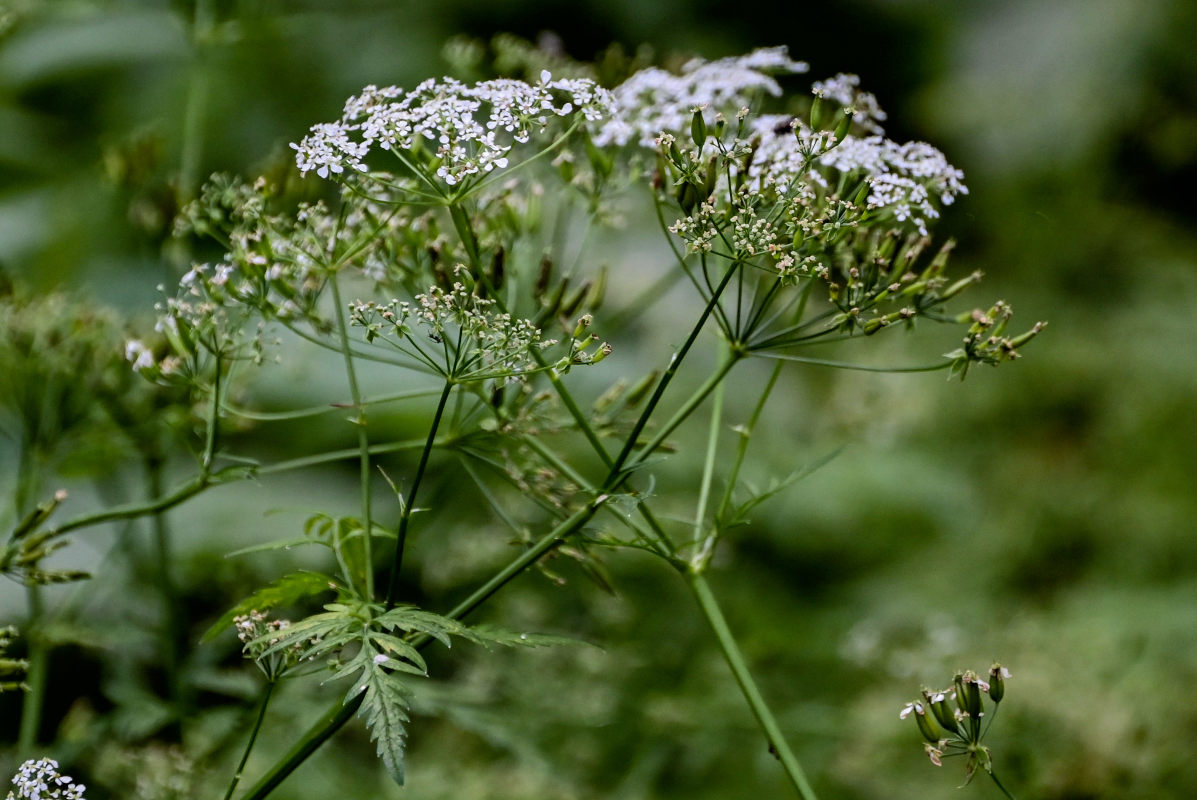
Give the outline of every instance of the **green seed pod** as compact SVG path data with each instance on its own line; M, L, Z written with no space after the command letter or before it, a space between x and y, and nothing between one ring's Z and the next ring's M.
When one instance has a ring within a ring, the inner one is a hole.
M655 370L639 380L628 392L626 398L626 403L628 407L635 407L648 393L656 384L658 375Z
M602 149L596 146L589 136L584 136L584 147L588 160L600 179L606 179L611 173L614 166L614 161L613 157ZM416 137L417 140L422 137Z
M1004 696L1004 678L1009 676L1009 671L996 662L990 669L989 678L989 695L995 704L999 703Z
M574 177L575 172L572 158L563 158L558 161L558 171L564 183L571 183Z
M713 193L717 182L719 173L717 167L716 158L712 157L708 162L703 189L704 197L709 199Z
M811 105L810 114L810 126L813 131L818 131L823 121L823 98L817 95ZM799 130L795 128L796 136Z
M975 674L970 672L966 674L964 681L965 687L965 709L973 719L979 719L983 711L983 705L980 688Z
M835 132L836 140L842 142L847 135L850 129L852 121L852 114L845 108L842 112L843 115L836 127Z
M927 706L931 709L932 713L941 726L954 733L958 733L958 727L953 711L948 703L946 691L935 692L923 691Z
M856 207L863 207L867 201L871 188L867 180L861 182L861 184L854 196L852 202Z
M805 237L804 230L800 227L796 227L792 241L792 246L795 254L803 244Z
M921 733L928 742L932 744L937 744L941 739L945 738L942 731L936 725L925 713L925 709L921 704L917 704L914 709L917 724Z
M707 137L707 128L701 107L697 108L693 112L691 124L691 135L695 146L701 149L703 146Z
M982 277L982 272L978 270L972 273L972 274L953 283L940 293L940 299L945 300L952 298L961 292L970 285L979 281Z
M589 295L586 299L586 308L593 310L597 310L601 305L605 297L608 274L608 268L604 265L599 268L596 276L591 287Z

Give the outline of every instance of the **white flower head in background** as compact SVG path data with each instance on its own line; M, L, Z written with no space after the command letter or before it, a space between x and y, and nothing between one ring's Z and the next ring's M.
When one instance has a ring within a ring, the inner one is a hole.
M86 787L82 784L76 784L73 779L58 772L59 765L55 760L43 758L39 760L28 760L21 765L11 782L17 789L8 793L6 800L83 800Z

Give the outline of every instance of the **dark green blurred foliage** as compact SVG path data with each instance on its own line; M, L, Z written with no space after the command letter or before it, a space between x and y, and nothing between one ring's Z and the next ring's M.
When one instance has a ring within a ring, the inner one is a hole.
M1019 796L1164 798L1197 795L1197 713L1186 690L1197 676L1197 546L1192 542L1197 464L1197 350L1192 346L1197 279L1193 192L1197 133L1197 7L1185 0L956 3L945 0L858 0L810 11L796 4L654 2L336 3L227 2L211 3L7 2L0 13L0 263L27 287L65 289L128 309L147 309L156 283L176 281L187 252L168 238L171 217L208 172L284 171L292 142L366 83L409 85L448 69L439 49L452 35L512 31L585 61L619 41L628 55L647 42L661 59L690 51L713 57L778 43L812 64L812 78L855 71L888 111L893 136L931 140L965 171L970 190L938 229L958 239L954 270L986 272L978 297L1004 296L1026 320L1052 320L1021 362L950 385L936 377L794 372L771 412L759 483L846 444L843 456L753 514L752 524L719 551L712 580L727 596L730 621L823 797L955 798L959 774L935 771L897 715L912 686L997 657L1014 672L990 743L1004 782ZM661 566L624 554L606 560L617 594L604 594L564 557L547 566L570 582L564 589L531 572L483 613L503 624L564 632L602 646L479 657L440 654L437 674L454 676L417 697L407 796L422 798L672 798L784 796L785 786L695 611ZM95 798L130 796L136 778L110 765L132 753L163 786L185 773L196 797L213 796L231 768L256 687L230 636L192 652L186 666L188 726L175 726L152 633L163 622L139 540L112 538L135 557L94 564L95 581L54 595L57 640L44 736ZM225 551L294 531L306 511L351 509L355 490L351 465L316 486L276 479L200 499L172 513L187 643L231 605L285 568L276 555L223 559ZM364 732L352 726L276 793L280 799L400 794L377 767ZM455 572L454 550L483 546L501 563L507 545L462 529L418 541L409 570L430 609L451 605L456 588L483 577ZM269 725L249 772L269 764L330 700L293 694ZM286 458L288 439L301 436L350 447L353 432L336 420L308 428L265 425L236 434L242 448ZM254 391L262 407L312 403L291 365L267 371ZM697 485L698 466L681 457L656 466L661 498ZM919 361L957 346L919 331L893 358ZM22 594L0 586L0 625L23 620ZM15 739L16 700L0 697L0 749ZM113 458L127 472L127 496L142 493L136 460ZM697 424L676 437L683 452L696 450L704 433ZM431 484L428 506L455 497L456 487ZM399 414L385 424L418 436L414 421ZM643 319L637 331L650 343L667 336ZM99 562L107 545L99 538L87 556ZM748 414L749 388L731 401ZM262 520L262 507L292 510ZM633 341L616 354L636 358Z

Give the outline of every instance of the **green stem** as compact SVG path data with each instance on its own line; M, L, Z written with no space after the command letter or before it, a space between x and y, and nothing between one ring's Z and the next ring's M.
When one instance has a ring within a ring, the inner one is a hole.
M234 792L243 775L244 769L249 758L264 720L265 714L273 691L276 684L275 680L269 680L265 687L257 716L241 758L224 796L224 800L231 800Z
M339 700L325 713L284 757L243 796L241 800L262 800L326 741L354 716L366 696L362 691L343 704ZM590 520L607 498L600 496L559 524L447 614L448 618L459 619L465 617L525 569ZM433 640L425 634L412 639L412 646L423 648Z
M696 506L692 538L695 543L701 540L705 527L704 523L718 448L719 435L722 425L724 389L721 381L715 389L708 434L707 445L698 501Z
M807 779L803 770L790 749L778 724L755 682L723 615L720 607L702 573L691 571L687 573L687 581L715 636L734 677L769 743L771 752L780 762L795 789L803 800L816 800L816 796Z
M212 483L211 476L202 474L194 477L177 488L169 494L147 503L129 504L108 509L104 511L83 515L51 529L51 538L56 538L74 530L122 519L128 519L164 511L180 504L201 492Z
M999 789L1009 800L1015 800L1014 796L1005 787L998 778L994 772L990 771L988 774Z
M670 418L650 441L642 447L636 456L628 460L624 471L625 475L648 459L652 454L693 412L721 383L731 369L741 358L738 354L732 353L703 383Z
M669 365L658 382L653 394L634 425L633 429L612 467L612 476L617 476L635 448L640 435L687 354L705 325L707 319L717 305L722 292L740 265L736 261L726 272L682 346L671 358ZM653 445L642 450L640 461L665 438L659 435L654 440ZM674 414L679 424L683 417L679 418L679 414Z
M179 671L185 635L179 596L171 571L172 557L169 526L164 511L152 513L151 517L156 559L155 572L164 612L160 636L162 663L168 696L173 706L177 719L182 720L187 714L183 701L183 689ZM145 465L148 494L152 498L162 494L162 462L155 458L147 458Z
M366 692L360 692L343 704L339 699L308 731L276 765L242 796L241 800L262 800L266 797L301 764L353 717L363 702Z
M214 24L210 0L197 0L192 21L192 45L195 57L184 113L178 192L179 208L194 197L200 181L199 177L202 165L203 135L203 126L209 90L208 61L206 54L210 45L211 33Z
M348 335L348 326L345 315L345 305L342 300L336 273L332 273L329 278L335 309L339 339L354 411L353 422L357 428L358 440L360 497L363 528L366 533L363 543L365 570L365 595L373 601L374 595L372 544L372 520L370 447L365 406L356 376L356 372ZM348 579L352 580L352 576L346 575Z
M44 615L44 604L41 587L33 583L28 583L26 589L29 613L25 628L28 643L26 676L25 682L28 687L22 700L21 720L17 743L17 755L22 758L32 757L40 726L47 679L48 648L40 628ZM17 519L21 519L28 507L32 506L37 487L38 468L35 444L27 437L22 437L18 455L18 471L14 493L14 509Z
M731 504L733 491L738 480L738 476L745 458L750 440L768 399L780 375L784 363L777 361L772 371L764 389L761 393L746 425L742 426L739 431L739 439L736 456L728 476L724 494L721 500L716 516L722 518Z
M47 679L49 649L39 626L44 616L44 602L40 586L31 583L26 587L29 615L25 628L28 644L27 658L28 663L25 682L28 688L23 697L20 725L16 750L18 757L25 759L33 757L41 722Z
M386 608L392 607L396 600L399 575L402 563L407 532L419 488L431 454L446 405L454 385L452 381L446 381L437 405L434 417L407 497L400 515L395 553L390 575L386 601Z

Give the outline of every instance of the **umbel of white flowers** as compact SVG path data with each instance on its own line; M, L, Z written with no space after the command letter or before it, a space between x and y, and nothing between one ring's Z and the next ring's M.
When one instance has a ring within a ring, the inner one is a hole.
M491 80L471 86L450 78L426 81L409 91L396 87L369 86L346 102L340 121L315 125L301 142L292 144L299 170L326 178L369 171L364 159L374 148L390 151L406 162L417 151L434 155L435 175L450 188L472 177L509 167L511 149L544 132L554 120L579 114L596 146L607 148L638 147L654 150L662 134L681 137L688 131L696 108L713 124L721 115L732 117L762 94L778 96L783 90L774 75L805 73L809 65L791 59L783 46L714 61L690 60L678 75L659 68L642 69L610 92L587 79L555 79L546 70L535 85L516 80ZM845 112L868 136L841 135L836 148L812 147L812 141L834 135L788 117L764 114L753 119L751 130L756 150L748 172L755 181L784 192L791 183L812 181L826 187L829 171L840 174L859 173L869 182L868 207L888 211L900 222L909 221L925 236L927 221L940 216L935 202L946 206L966 191L962 172L951 165L939 150L923 142L898 143L885 138L881 123L887 118L873 94L860 90L858 76L842 74L811 85L818 102ZM813 170L803 156L813 150L826 151Z
M59 764L53 759L44 758L37 760L28 760L21 765L11 782L17 789L8 793L6 800L84 800L85 785L74 783L73 778L58 773Z

